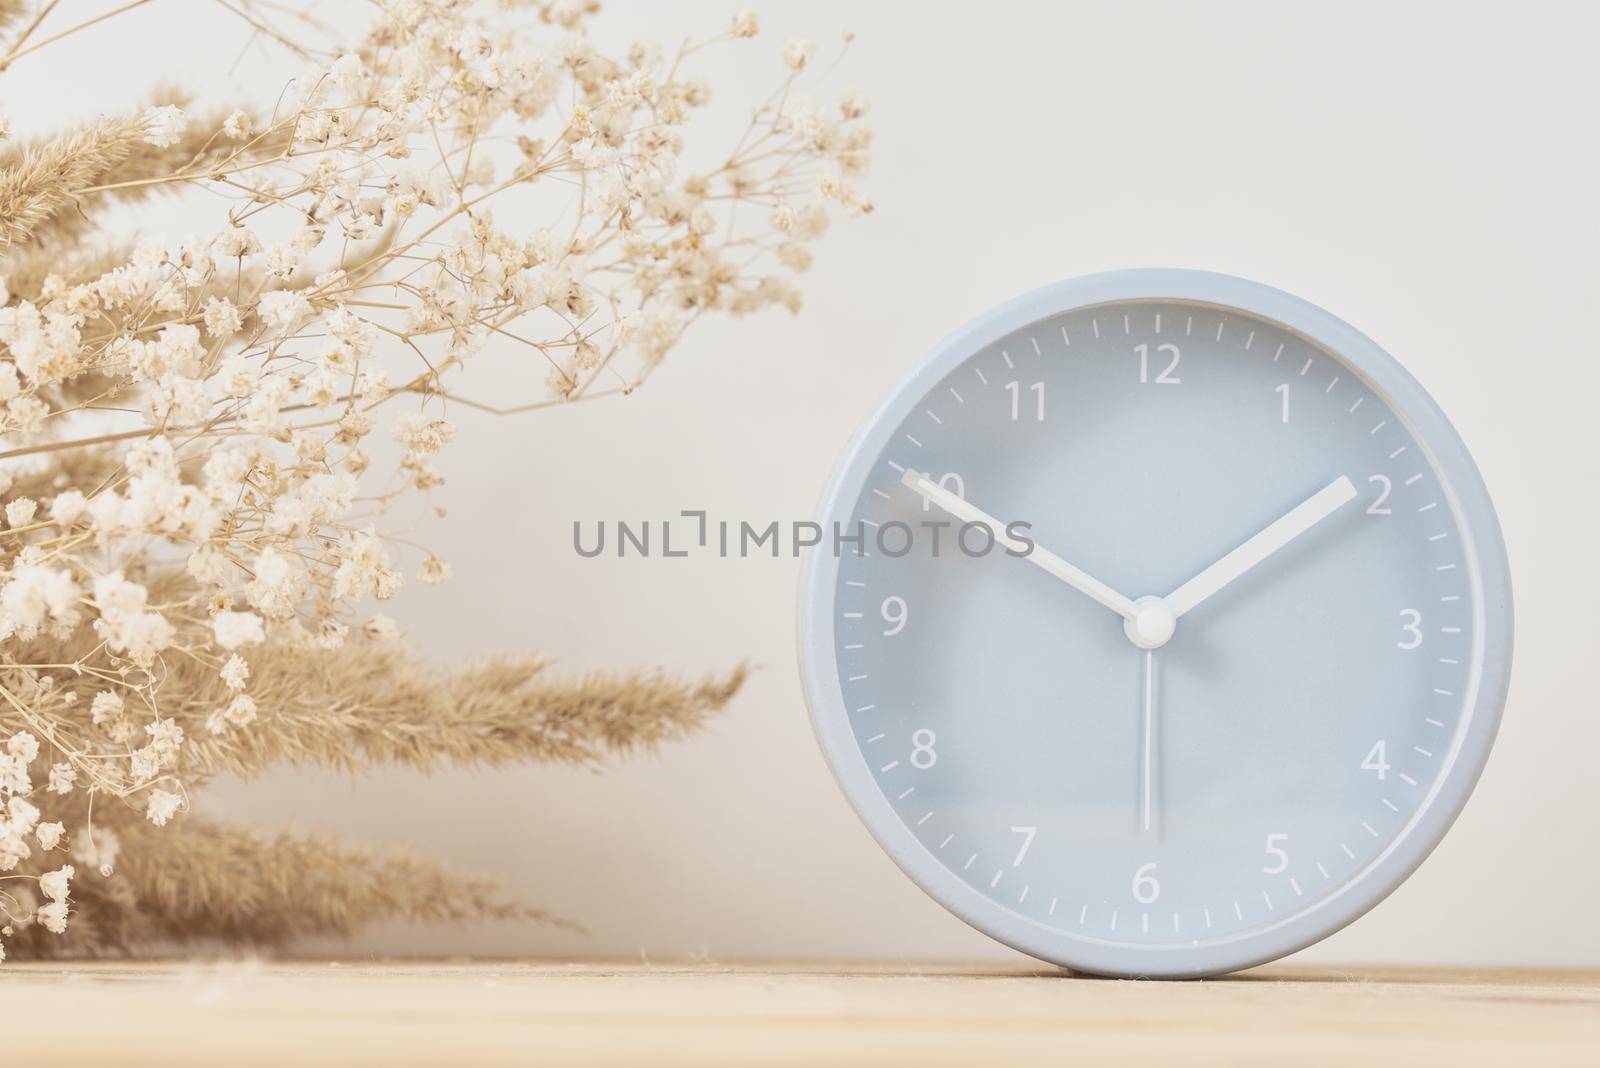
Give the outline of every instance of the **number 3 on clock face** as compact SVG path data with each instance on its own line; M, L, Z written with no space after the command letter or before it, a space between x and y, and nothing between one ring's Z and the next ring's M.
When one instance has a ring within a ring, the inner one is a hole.
M853 441L824 497L821 522L863 540L809 558L799 618L803 681L821 745L847 796L880 843L918 885L967 922L1022 951L1077 969L1115 975L1184 976L1217 973L1269 960L1327 936L1380 901L1424 859L1461 809L1486 759L1505 697L1511 648L1510 579L1494 509L1464 445L1423 388L1374 343L1326 312L1266 286L1198 271L1142 270L1091 276L1037 291L995 310L945 340L908 374Z

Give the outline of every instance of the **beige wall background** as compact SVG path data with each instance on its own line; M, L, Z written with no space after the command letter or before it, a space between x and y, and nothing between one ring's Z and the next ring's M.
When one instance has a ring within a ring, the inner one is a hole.
M1373 914L1304 954L1319 960L1600 963L1596 670L1600 456L1595 439L1600 100L1600 6L1584 3L1005 2L977 5L768 0L757 42L708 65L728 129L743 122L742 101L771 84L784 39L854 29L858 42L826 87L866 91L880 132L870 220L839 228L821 248L804 315L707 324L638 395L510 420L455 412L462 433L443 459L449 520L419 530L455 566L452 583L408 591L395 612L416 642L443 664L496 651L543 649L574 670L650 665L697 673L749 659L759 668L728 714L697 739L601 774L546 768L347 780L293 772L216 791L212 811L432 850L590 928L586 937L531 925L373 931L357 952L569 955L661 959L695 956L1002 957L1009 954L926 900L877 849L837 792L811 736L794 666L795 560L578 560L570 545L572 520L657 518L695 507L731 519L806 517L847 438L874 403L935 339L997 302L1059 277L1129 265L1189 265L1246 275L1293 291L1344 317L1391 349L1432 392L1469 442L1499 505L1516 578L1519 636L1512 696L1493 761L1458 826L1421 871ZM156 69L225 93L241 37L224 11L202 0L164 0L121 21L118 42L86 37L78 48L120 85L130 44ZM723 0L608 0L607 37L676 40L689 28L719 29L731 13ZM3 102L18 125L105 105L106 82L61 74L49 94ZM527 382L511 353L490 353L467 383ZM339 0L324 13L359 17L358 0Z

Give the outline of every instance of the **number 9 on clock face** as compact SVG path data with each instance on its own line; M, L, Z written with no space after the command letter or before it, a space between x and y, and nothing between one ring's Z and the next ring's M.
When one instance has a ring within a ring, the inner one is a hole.
M1266 961L1325 937L1376 904L1421 862L1459 812L1486 759L1505 697L1511 645L1510 581L1494 509L1463 443L1423 388L1374 343L1333 316L1277 290L1217 274L1149 269L1088 277L1041 290L994 310L942 342L909 373L852 442L823 500L824 544L808 561L799 622L803 680L822 747L847 796L881 844L917 884L966 921L1015 948L1079 970L1118 975L1203 976Z

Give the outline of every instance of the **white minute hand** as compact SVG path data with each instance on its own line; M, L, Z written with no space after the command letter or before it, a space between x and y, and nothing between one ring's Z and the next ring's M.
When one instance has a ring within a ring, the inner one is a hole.
M1005 525L919 472L907 470L902 477L902 482L930 502L957 519L987 527L997 542L1019 553L1026 547L1025 543L1007 533ZM1035 544L1026 555L1027 559L1063 582L1125 618L1135 618L1138 610L1130 599L1047 550Z
M1356 496L1356 490L1346 475L1335 480L1181 586L1163 600L1174 615L1180 617Z

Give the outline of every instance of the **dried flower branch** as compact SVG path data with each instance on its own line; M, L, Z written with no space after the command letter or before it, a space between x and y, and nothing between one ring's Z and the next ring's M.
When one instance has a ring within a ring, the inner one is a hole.
M871 210L855 184L868 165L867 104L852 94L828 109L800 94L813 49L798 41L782 49L781 81L730 151L700 157L687 146L693 119L711 95L688 71L704 47L757 34L753 15L737 15L724 32L666 51L645 43L610 56L587 37L593 0L397 0L374 5L375 23L362 40L325 56L245 0L228 8L312 65L287 95L193 119L181 93L0 154L0 726L0 907L28 930L65 931L78 868L62 852L121 821L136 901L181 930L239 931L257 919L204 926L199 890L164 891L157 869L200 879L206 850L250 849L219 831L197 831L139 869L155 831L125 824L130 812L160 828L186 810L192 790L217 770L250 774L273 762L439 764L545 760L588 765L683 734L726 703L743 674L689 684L653 674L550 680L540 659L503 659L445 677L390 644L395 625L367 606L397 594L410 544L388 537L379 522L393 502L443 485L436 459L454 438L453 405L507 413L637 390L699 316L800 306L795 282L832 217ZM223 205L197 236L177 244L100 230L107 204L134 207L156 191L194 198L197 215ZM488 343L515 348L546 372L547 395L479 400L448 383ZM141 4L127 4L68 25L53 3L35 9L0 0L0 27L18 27L0 68ZM351 860L353 902L386 878L426 882L418 872ZM409 564L425 584L448 577L447 562L425 553ZM399 443L398 463L376 470L374 434ZM97 888L97 909L130 908ZM337 930L333 905L311 927ZM302 930L262 905L277 930ZM295 863L331 856L308 845ZM350 906L351 921L383 909Z

